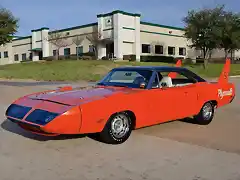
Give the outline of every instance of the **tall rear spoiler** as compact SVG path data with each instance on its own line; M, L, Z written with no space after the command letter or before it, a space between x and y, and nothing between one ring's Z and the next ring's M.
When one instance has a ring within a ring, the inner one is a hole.
M171 71L168 75L168 77L175 78L176 78L177 74L178 73L172 72ZM182 65L182 61L179 59L176 64L175 67L181 67Z
M221 73L218 79L218 83L221 84L223 84L228 83L229 79L230 67L231 61L228 57L228 60L227 58Z
M218 79L218 83L221 84L228 83L229 79L229 75L230 71L231 60L228 58L227 58L221 73ZM177 74L178 73L172 72L167 75L172 78L176 78ZM182 63L183 62L179 59L176 64L175 67L181 67Z

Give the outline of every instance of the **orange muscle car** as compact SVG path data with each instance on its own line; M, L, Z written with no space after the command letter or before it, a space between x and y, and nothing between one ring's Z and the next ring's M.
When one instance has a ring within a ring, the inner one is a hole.
M235 96L235 85L229 82L230 60L227 59L219 79L215 82L209 82L189 70L182 67L180 59L175 67L161 66L153 66L149 67L145 66L137 67L120 67L112 69L103 79L91 87L81 88L64 87L54 90L36 93L25 96L18 99L9 106L6 112L7 119L16 123L21 127L33 133L49 136L55 136L63 134L97 134L102 142L113 144L119 144L125 142L129 137L133 129L154 125L169 121L191 117L198 123L202 125L207 125L213 120L215 109L231 102Z

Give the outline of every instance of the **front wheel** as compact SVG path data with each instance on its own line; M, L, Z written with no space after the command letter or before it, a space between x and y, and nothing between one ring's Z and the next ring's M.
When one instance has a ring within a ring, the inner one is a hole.
M213 119L214 115L214 105L210 102L206 102L201 109L199 113L200 114L197 114L194 118L197 122L198 124L202 125L206 125L210 124Z
M106 143L113 144L120 144L126 141L129 137L132 131L133 127L132 121L128 114L123 112L119 113L118 113L111 116L107 122L102 132L99 134L100 140Z

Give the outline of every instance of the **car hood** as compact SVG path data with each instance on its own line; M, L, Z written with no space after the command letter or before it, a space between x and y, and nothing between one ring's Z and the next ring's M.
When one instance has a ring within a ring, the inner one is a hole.
M32 99L37 100L49 101L68 105L77 105L90 101L98 99L105 98L118 93L129 93L134 91L133 89L122 87L89 87L85 89L80 88L76 88L71 90L60 92L62 91L55 91L44 93L33 95L28 96L28 98Z

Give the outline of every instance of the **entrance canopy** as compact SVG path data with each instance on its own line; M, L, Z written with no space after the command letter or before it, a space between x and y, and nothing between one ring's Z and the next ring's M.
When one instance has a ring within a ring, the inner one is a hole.
M34 49L30 49L29 51L40 52L42 51L42 48L32 48Z

